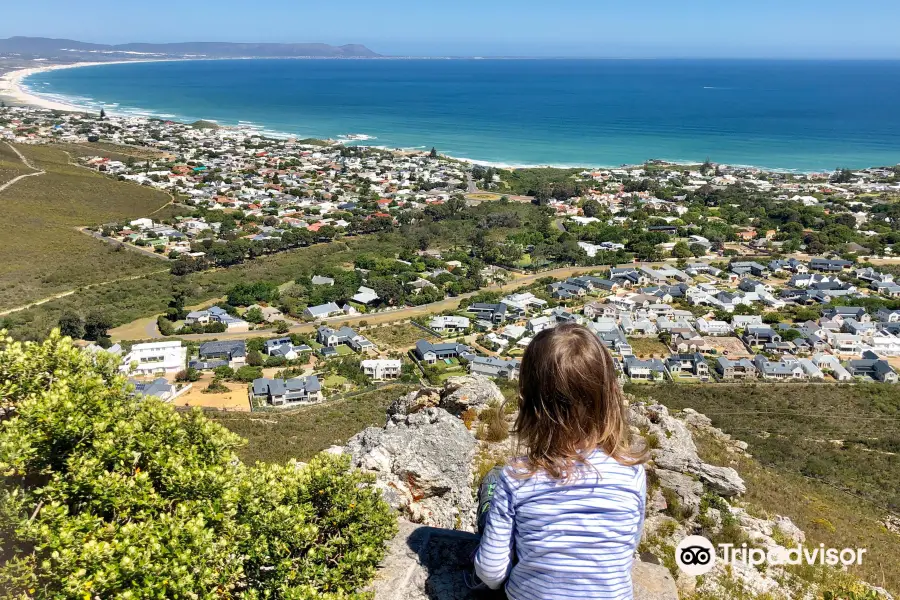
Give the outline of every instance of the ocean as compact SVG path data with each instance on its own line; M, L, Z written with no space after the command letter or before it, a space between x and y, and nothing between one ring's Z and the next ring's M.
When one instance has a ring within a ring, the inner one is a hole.
M728 164L805 171L893 164L900 162L900 61L623 60L503 60L495 59L289 60L258 59L118 64L49 71L25 79L29 90L97 111L104 105L108 112L143 114L188 121L207 119L226 125L253 125L268 133L325 138L353 135L367 136L366 144L392 147L436 149L445 155L504 165L613 166L659 159L681 162L710 160Z

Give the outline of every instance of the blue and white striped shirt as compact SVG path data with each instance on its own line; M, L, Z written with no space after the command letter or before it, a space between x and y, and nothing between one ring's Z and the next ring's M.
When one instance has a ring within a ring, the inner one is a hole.
M495 489L481 542L475 558L475 572L490 588L497 589L506 581L506 592L510 600L577 599L629 599L633 598L631 572L634 553L641 537L646 501L646 476L643 466L623 466L598 449L589 458L590 465L579 466L578 477L568 482L556 482L541 472L528 479L518 479L512 476L511 466L505 469Z

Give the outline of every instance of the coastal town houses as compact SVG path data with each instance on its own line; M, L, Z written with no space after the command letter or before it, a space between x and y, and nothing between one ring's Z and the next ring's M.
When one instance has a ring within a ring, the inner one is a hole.
M399 378L402 370L402 362L398 359L368 359L360 361L360 367L363 373L375 380L386 380Z
M187 313L185 322L190 325L198 324L201 325L207 325L211 323L221 323L225 325L228 332L241 332L249 330L249 323L239 318L229 314L222 307L214 306L204 310L194 311Z
M253 381L251 388L251 400L275 406L297 405L318 403L324 400L319 379L314 375L284 380L286 379L259 378Z
M274 357L282 357L288 360L294 360L301 356L304 352L312 352L312 348L308 345L304 344L294 344L290 337L283 337L265 341L263 347L263 351L266 355Z
M189 367L200 370L210 370L221 366L225 366L236 369L246 364L246 343L242 340L235 341L214 341L201 344L198 351L198 358L190 362Z
M377 352L377 346L369 340L349 327L344 326L336 330L326 326L318 327L317 334L317 341L326 349L333 349L341 345L346 345L358 353L373 353Z
M442 343L434 344L425 340L420 340L416 342L414 352L418 360L426 364L435 364L440 360L444 360L456 358L474 358L475 354L472 349L463 344L455 343Z
M438 332L446 334L454 334L464 332L471 327L471 323L470 318L458 316L436 316L428 322L428 327Z
M517 380L519 376L520 362L515 359L505 360L493 357L482 357L478 356L473 358L469 361L469 373L495 378L500 378L510 380Z
M143 343L133 345L130 352L123 357L120 368L121 372L132 375L175 374L185 369L187 358L187 348L179 341L164 341L162 342Z
M716 360L716 370L722 380L727 381L750 379L756 379L758 371L756 367L752 361L747 358L741 358L736 360L732 360L726 357L718 357Z

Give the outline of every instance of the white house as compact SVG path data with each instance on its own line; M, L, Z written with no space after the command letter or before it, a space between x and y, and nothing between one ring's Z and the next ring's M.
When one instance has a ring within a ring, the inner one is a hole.
M696 323L697 329L700 334L706 336L722 336L731 334L732 330L731 325L724 321L714 320L707 320L703 318L697 318Z
M432 329L439 332L456 332L463 331L469 328L471 323L469 318L458 316L436 316L429 322L428 326Z
M160 374L173 374L185 369L187 354L187 348L182 346L181 341L166 341L149 343L135 344L127 355L123 359L120 371L124 373L139 375Z
M377 380L394 379L400 377L402 365L401 360L397 359L372 359L360 361L360 365L363 373L372 378Z

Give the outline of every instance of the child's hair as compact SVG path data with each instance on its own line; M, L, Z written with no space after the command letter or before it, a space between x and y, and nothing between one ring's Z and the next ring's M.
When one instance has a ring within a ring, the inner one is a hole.
M519 413L515 424L520 444L525 447L525 455L514 466L520 476L529 477L542 470L554 479L568 479L573 476L575 465L584 463L588 455L598 448L621 464L634 465L647 461L646 447L633 448L623 395L618 384L612 357L593 332L579 325L565 324L539 333L528 346L521 363L519 389Z

